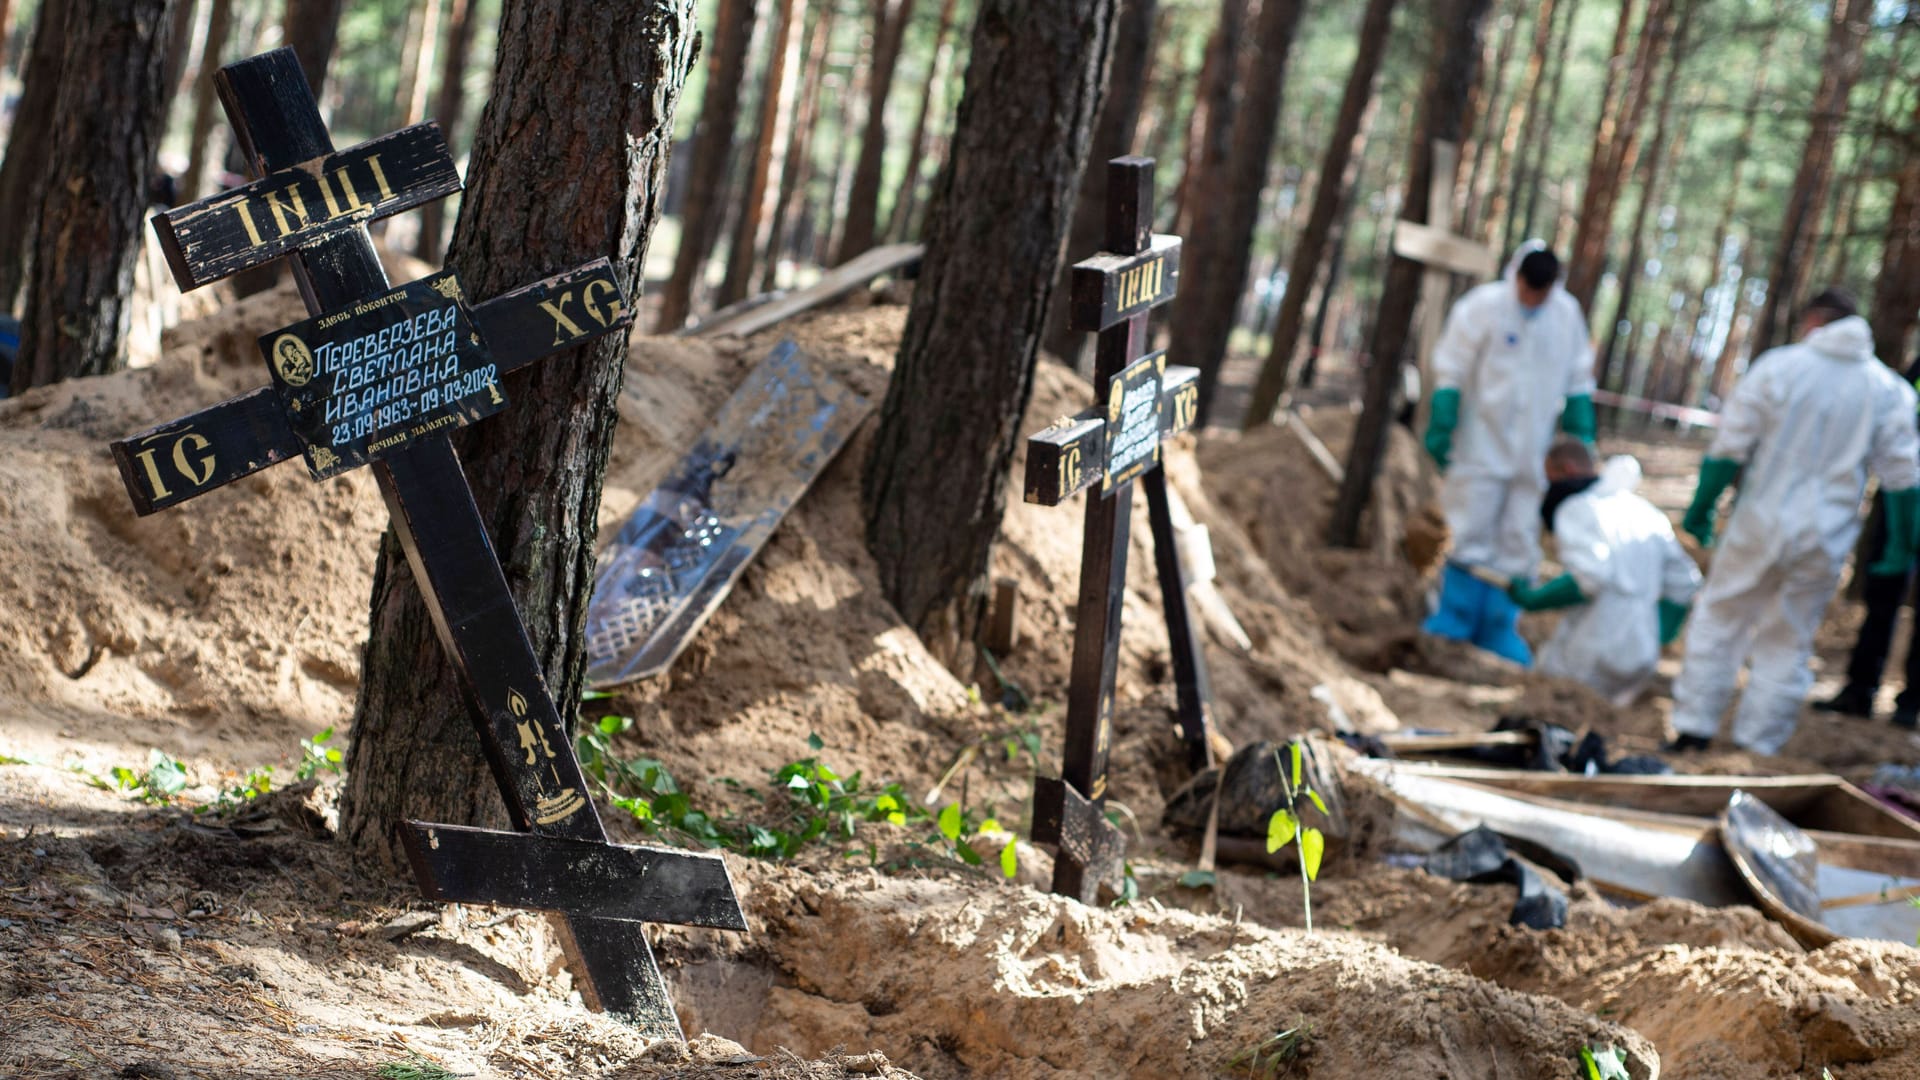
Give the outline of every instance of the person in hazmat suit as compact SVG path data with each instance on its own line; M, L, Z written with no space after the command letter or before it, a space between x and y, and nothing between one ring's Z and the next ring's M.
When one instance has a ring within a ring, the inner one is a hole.
M1544 464L1549 486L1539 508L1544 529L1555 538L1557 557L1565 572L1541 585L1521 576L1510 583L1508 594L1523 611L1566 610L1554 634L1539 652L1538 671L1581 681L1618 705L1629 705L1654 674L1662 646L1676 637L1701 578L1695 564L1680 545L1667 516L1635 491L1641 476L1639 463L1630 456L1612 457L1601 471L1592 446L1574 438L1561 438L1549 450Z
M1517 629L1519 609L1505 591L1491 582L1531 575L1539 559L1538 512L1548 484L1541 464L1559 423L1560 429L1590 443L1595 435L1592 360L1587 324L1577 301L1559 286L1560 261L1535 240L1517 251L1502 280L1472 288L1450 310L1430 364L1435 386L1424 446L1444 474L1443 507L1454 545L1443 573L1436 611L1422 624L1423 632L1471 643L1526 666L1532 653Z
M1800 318L1801 341L1757 356L1726 404L1682 527L1707 547L1713 544L1717 500L1738 478L1739 493L1687 630L1683 666L1674 688L1674 750L1707 749L1734 695L1739 672L1748 667L1748 682L1731 726L1734 744L1756 753L1777 753L1791 735L1813 678L1808 665L1816 633L1860 528L1859 511L1870 470L1885 493L1888 537L1884 552L1865 572L1878 576L1903 575L1912 564L1920 529L1920 447L1915 390L1874 356L1870 329L1847 294L1831 289L1812 300Z

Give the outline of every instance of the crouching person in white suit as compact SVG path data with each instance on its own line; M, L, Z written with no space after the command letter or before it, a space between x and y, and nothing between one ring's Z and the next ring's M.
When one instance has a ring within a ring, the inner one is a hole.
M1581 681L1617 704L1628 704L1653 677L1662 645L1676 637L1701 576L1678 542L1668 517L1635 491L1641 477L1639 463L1629 456L1614 457L1599 471L1594 450L1582 440L1562 438L1546 455L1545 474L1550 485L1541 505L1542 526L1555 538L1559 561L1566 572L1540 586L1515 577L1508 595L1524 610L1565 609L1566 614L1538 657L1538 671Z

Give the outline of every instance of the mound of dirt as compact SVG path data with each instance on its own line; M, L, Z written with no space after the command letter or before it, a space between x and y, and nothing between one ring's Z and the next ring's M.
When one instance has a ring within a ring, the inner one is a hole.
M1346 409L1307 410L1283 427L1266 426L1247 433L1209 432L1199 447L1199 458L1220 507L1243 528L1258 554L1290 593L1309 604L1332 647L1344 658L1367 671L1383 671L1401 664L1415 648L1417 627L1425 612L1425 579L1444 555L1446 528L1437 505L1438 477L1411 434L1398 425L1392 425L1378 481L1362 526L1368 545L1359 551L1331 548L1324 541L1338 486L1305 441L1298 425L1303 425L1344 465L1357 415Z
M1285 1031L1301 1032L1289 1058L1303 1075L1366 1075L1575 1077L1580 1046L1610 1044L1627 1049L1635 1078L1658 1075L1657 1058L1644 1040L1626 1029L1550 1000L1509 991L1459 973L1405 959L1382 946L1331 932L1312 936L1176 912L1095 909L1029 891L853 874L801 876L748 871L756 911L765 913L766 928L756 939L783 977L761 996L756 1037L806 1053L840 1044L912 1047L915 1068L935 1075L1208 1077L1231 1072L1237 1060Z

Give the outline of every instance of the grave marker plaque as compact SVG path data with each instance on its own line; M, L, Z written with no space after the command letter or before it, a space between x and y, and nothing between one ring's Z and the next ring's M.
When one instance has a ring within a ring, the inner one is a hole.
M1098 484L1087 500L1062 777L1036 779L1033 837L1057 847L1052 891L1092 902L1101 883L1120 869L1125 842L1104 816L1115 680L1129 545L1131 494L1137 479L1147 492L1178 693L1180 720L1191 766L1209 765L1210 694L1179 565L1161 455L1162 440L1190 428L1198 409L1197 370L1168 366L1164 352L1146 352L1149 312L1176 294L1180 238L1150 233L1154 162L1151 158L1123 157L1108 162L1107 250L1072 267L1072 326L1097 333L1095 383L1102 404L1028 439L1025 500L1051 506Z
M673 921L738 930L746 928L724 862L717 855L608 845L570 739L526 634L447 432L506 406L498 377L632 321L610 263L602 258L467 310L453 276L444 274L392 289L363 223L458 190L461 184L435 126L425 124L336 154L293 50L284 48L221 68L215 82L240 144L261 178L243 188L166 212L155 226L183 291L285 255L314 319L264 336L261 344L274 384L113 444L124 482L140 514L162 510L301 452L317 479L370 462L416 582L462 685L484 751L517 833L412 822L395 825L428 897L550 909L585 1002L663 1038L682 1035L644 931L644 921Z
M469 316L457 278L448 270L341 311L297 323L258 338L281 401L315 479L325 479L390 453L422 435L461 427L502 410L507 402L498 385L499 372Z

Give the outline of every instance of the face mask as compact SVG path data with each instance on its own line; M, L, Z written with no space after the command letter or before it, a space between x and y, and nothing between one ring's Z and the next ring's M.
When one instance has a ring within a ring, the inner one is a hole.
M1554 532L1554 520L1557 510L1565 500L1583 492L1598 482L1598 475L1579 478L1555 481L1550 484L1541 506L1541 517L1545 530L1549 533Z
M1528 321L1532 321L1541 314L1545 306L1544 304L1534 307L1528 307L1523 304L1522 307L1523 318Z

